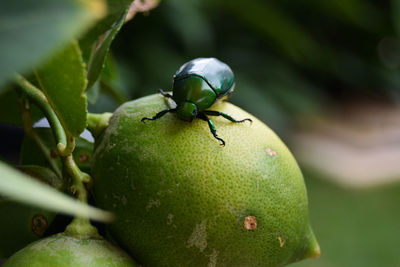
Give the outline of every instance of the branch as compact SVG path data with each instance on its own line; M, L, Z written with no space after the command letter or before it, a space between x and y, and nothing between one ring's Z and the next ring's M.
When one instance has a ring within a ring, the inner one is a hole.
M54 135L57 146L61 155L65 155L66 148L71 149L71 145L70 142L67 142L67 138L64 130L57 116L48 101L44 94L27 80L17 73L14 80L19 86L20 91L29 99L40 108L49 122Z

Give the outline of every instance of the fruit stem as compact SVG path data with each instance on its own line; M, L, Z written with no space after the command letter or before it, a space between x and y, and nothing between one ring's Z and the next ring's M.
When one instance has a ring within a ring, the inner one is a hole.
M65 146L64 144L59 142L57 145L57 149L61 156L65 156L63 157L70 155L74 151L75 147L75 138L67 134L67 143Z
M87 183L91 182L91 177L87 174L81 171L76 165L72 156L72 153L75 147L75 138L65 131L56 114L49 103L45 95L40 90L19 74L16 74L14 78L15 82L19 85L19 93L26 97L38 106L42 111L48 120L55 137L57 143L57 147L68 173L74 180L73 188L77 193L78 199L87 204L87 193L83 183ZM41 139L37 135L35 136L32 125L32 118L28 106L22 101L20 105L22 116L24 129L28 135L32 136L44 153L46 157L50 156L50 152L45 146ZM56 170L60 175L60 170Z
M16 73L15 77L15 81L19 86L19 94L35 103L42 111L49 122L57 143L57 148L60 155L67 174L72 180L71 190L79 201L84 203L88 203L88 194L85 185L92 182L90 175L81 171L75 162L72 153L75 148L75 137L70 134L63 127L45 95L41 91L20 75ZM65 230L66 234L76 237L83 238L88 237L101 238L95 227L91 225L88 217L75 217ZM21 96L20 106L21 108L24 129L28 135L33 138L45 154L46 157L52 155L39 137L35 132L32 126L32 119L29 106L24 105L30 102L24 101ZM97 119L96 128L101 126L108 125L108 120L111 115L107 115L101 114L102 118L107 117L107 120L94 116ZM58 174L62 175L59 169Z
M96 139L100 134L101 134L104 129L108 127L110 118L111 118L112 114L112 113L107 112L105 113L100 114L88 113L87 116L87 122L88 124L87 128L92 134Z
M84 185L84 183L91 183L92 180L90 176L86 173L81 171L77 165L76 164L72 155L72 154L69 155L63 158L63 162L67 172L71 177L73 181L72 188L73 192L76 193L76 196L78 200L82 202L87 203L87 191Z
M69 155L62 157L64 167L68 175L72 178L72 182L71 189L74 194L79 201L84 203L88 203L88 192L84 184L89 184L93 181L90 175L86 173L81 171L75 162L75 161L71 152ZM101 238L97 231L96 227L92 226L88 218L86 217L75 217L71 223L67 227L65 231L67 235L82 239L85 238ZM68 138L71 138L71 143L75 144L75 138L69 135Z
M90 219L77 217L73 219L73 220L66 228L64 233L67 235L81 239L93 238L102 239L101 235L98 233L97 228L92 225L89 220Z
M59 149L61 148L60 155L66 155L64 148L68 147L70 150L71 146L67 140L65 132L56 114L49 103L45 95L40 90L19 74L16 74L14 78L15 82L19 85L18 91L24 95L41 109L48 121L54 134L55 140Z
M72 154L69 155L63 158L63 162L67 172L72 178L72 184L71 188L75 195L77 199L81 202L87 203L87 197L88 193L84 184L91 183L92 179L87 173L81 171L74 161ZM86 238L102 238L97 231L96 227L92 226L88 218L84 217L75 217L71 223L66 227L65 234L81 239Z
M25 134L31 138L36 144L39 148L46 159L55 173L56 173L58 177L62 177L62 173L61 170L57 164L56 159L51 156L51 150L37 133L33 127L32 117L29 105L29 101L24 98L19 98L18 102L21 113L22 119L22 124Z

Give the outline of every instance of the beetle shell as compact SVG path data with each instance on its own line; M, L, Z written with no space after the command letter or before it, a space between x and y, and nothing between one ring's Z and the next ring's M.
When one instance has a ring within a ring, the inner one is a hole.
M185 102L190 102L196 105L198 111L202 111L210 107L214 103L217 98L217 96L215 92L206 81L200 77L196 76L190 76L183 79L178 80L174 82L173 99L179 106Z
M234 75L232 71L228 65L222 62L215 58L197 58L186 63L175 73L174 78L174 90L176 82L184 79L190 77L196 76L202 78L212 89L215 93L218 98L226 95L233 91L235 84L235 80Z

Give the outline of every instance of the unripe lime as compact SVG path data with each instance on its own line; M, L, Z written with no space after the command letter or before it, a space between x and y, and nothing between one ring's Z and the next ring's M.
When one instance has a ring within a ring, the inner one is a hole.
M153 115L169 106L161 95L152 95L125 104L118 108L112 117L109 125L96 141L92 169L95 199L99 206L117 214L118 220L110 226L111 233L138 261L146 266L279 266L298 260L319 255L319 248L309 224L307 195L302 175L297 163L283 142L262 122L239 108L227 102L216 103L210 109L224 112L238 119L251 118L253 123L236 124L219 117L212 117L218 133L226 142L226 147L221 147L211 134L206 122L199 119L189 122L179 120L175 114L168 114L158 120L142 123L141 118Z
M124 252L107 241L101 238L100 239L86 238L82 239L62 234L58 234L37 241L29 245L16 253L7 260L3 267L40 267L44 266L49 267L104 267L108 266L119 267L132 267L137 266L131 258Z

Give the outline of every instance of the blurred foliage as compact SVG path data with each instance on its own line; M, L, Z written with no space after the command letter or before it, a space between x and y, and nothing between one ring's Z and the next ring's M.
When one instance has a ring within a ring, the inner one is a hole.
M292 267L318 267L361 266L365 267L386 266L399 266L400 262L397 243L400 238L398 227L400 219L400 214L397 210L400 199L400 184L396 184L361 190L346 189L330 183L319 174L307 170L304 174L309 198L310 216L311 223L320 245L322 253L319 259L308 260L290 265Z
M21 126L33 145L25 143L21 158L36 161L41 164L50 163L52 169L66 180L70 178L65 173L75 177L73 186L87 179L88 175L75 170L75 163L68 158L74 149L74 159L78 161L78 166L85 170L90 169L90 155L92 144L81 140L77 142L75 151L75 136L77 139L87 126L87 101L86 90L96 83L102 71L112 41L122 25L132 0L90 0L86 1L76 0L19 0L14 2L6 1L0 2L0 31L2 38L0 46L0 102L4 107L0 110L5 112L0 118L0 123L12 124ZM80 202L34 180L4 163L0 162L0 194L16 201L54 211L94 218L102 214L110 219L110 214L88 206L84 201ZM48 120L54 133L46 136L46 141L38 134L39 130L32 128L32 123L44 115ZM63 167L71 172L61 172L61 167L57 161L59 154L69 160L63 160ZM17 94L12 92L11 78L16 84ZM58 148L48 142L53 134ZM87 93L91 99L95 98L96 91ZM20 112L13 107L18 101ZM4 139L0 151L4 149L4 145L8 140ZM104 75L107 82L113 75ZM36 109L29 110L33 107L40 107L41 113ZM14 72L21 72L26 78L20 75ZM44 166L33 166L37 169ZM21 119L15 115L23 115ZM42 155L46 160L40 160Z
M285 134L287 128L300 115L318 114L340 107L340 102L356 99L383 99L391 101L400 100L400 77L399 73L400 59L400 40L395 36L400 30L398 15L400 8L399 2L349 0L326 1L308 0L301 1L275 0L266 1L252 0L245 2L236 0L226 1L204 1L194 0L186 1L171 0L162 2L159 7L148 14L137 16L123 27L112 48L118 71L114 89L101 90L98 103L89 109L96 111L112 111L127 97L118 97L119 94L133 98L157 92L159 88L171 89L173 75L180 65L189 60L198 57L216 57L230 65L236 74L237 86L231 101L250 111L266 122L281 134Z
M10 78L15 71L30 71L30 67L38 64L56 49L59 49L77 35L82 33L98 19L104 15L106 8L104 1L100 0L83 1L75 0L19 0L17 1L0 1L0 33L1 37L0 48L0 93L6 79Z
M20 112L19 108L18 95L15 89L11 86L5 88L0 94L0 122L9 124L14 125L21 125L22 121ZM37 121L43 116L41 112L37 107L32 105L31 108L33 121Z

